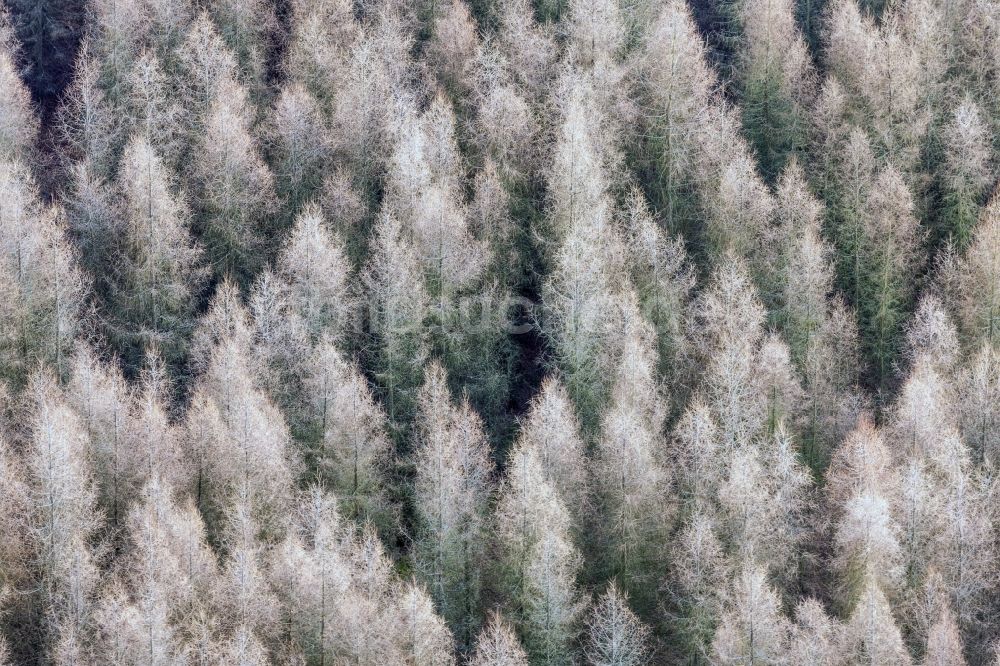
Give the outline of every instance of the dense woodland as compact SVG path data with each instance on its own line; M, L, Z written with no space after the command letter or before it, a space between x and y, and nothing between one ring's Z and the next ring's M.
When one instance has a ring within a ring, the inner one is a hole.
M620 665L659 664L952 666L1000 663L1000 198L993 196L1000 159L1000 2L996 0L444 0L6 0L0 31L0 657L2 665Z

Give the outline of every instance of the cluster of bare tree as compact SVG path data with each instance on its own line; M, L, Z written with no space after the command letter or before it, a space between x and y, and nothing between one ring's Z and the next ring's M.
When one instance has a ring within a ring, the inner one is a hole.
M210 0L8 0L0 36L0 664L110 665L635 665L651 663L940 666L1000 663L1000 195L992 197L1000 155L1000 1L717 0L692 6L681 0Z

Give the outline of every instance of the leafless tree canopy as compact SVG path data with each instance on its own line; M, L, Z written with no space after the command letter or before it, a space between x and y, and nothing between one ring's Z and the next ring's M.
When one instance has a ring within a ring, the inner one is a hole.
M0 0L0 666L533 666L682 664L722 666L1000 666L1000 0Z

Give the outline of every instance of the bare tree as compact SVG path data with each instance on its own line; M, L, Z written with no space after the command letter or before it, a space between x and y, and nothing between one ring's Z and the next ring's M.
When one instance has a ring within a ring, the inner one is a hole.
M653 331L637 310L634 293L622 303L624 328L609 404L602 417L601 430L596 443L593 477L596 498L602 515L600 533L607 574L617 577L624 588L643 605L650 603L651 583L659 574L654 563L665 542L671 511L668 501L669 476L665 463L660 454L665 410L656 376L656 359Z
M259 154L256 140L251 133L251 111L245 89L233 80L217 81L211 92L203 135L198 142L198 157L192 166L200 205L198 220L209 261L217 276L225 276L246 284L258 269L267 237L267 218L275 204L273 176Z
M278 259L278 274L287 284L289 305L302 319L312 339L327 338L335 342L353 331L355 309L354 294L350 286L351 271L343 246L336 234L330 232L318 208L310 204L299 216Z
M386 509L383 493L385 480L384 475L390 465L391 447L386 416L360 371L327 342L322 342L308 362L309 369L305 378L305 395L309 404L309 426L317 431L320 449L315 451L313 465L339 497L343 508L351 516L377 520Z
M506 623L498 613L494 613L487 624L481 631L477 640L476 646L469 663L475 666L527 666L529 662L526 654L521 646L515 633L510 625Z
M414 451L416 509L420 524L416 552L417 569L425 580L437 607L452 628L460 645L468 645L475 634L479 617L484 515L492 464L488 456L487 442L479 419L466 402L459 406L453 405L448 391L446 374L439 364L431 363L418 399L417 436Z
M65 221L61 209L43 207L39 200L36 185L25 168L16 163L0 162L0 267L1 281L7 294L3 315L8 331L3 351L3 366L7 378L22 382L38 362L49 363L60 377L65 373L70 349L81 323L81 312L86 286L85 277L78 268L74 249L67 238Z
M707 62L705 47L689 9L685 2L673 1L666 3L650 29L642 62L645 83L644 94L648 98L650 126L656 158L660 207L664 209L665 222L670 232L686 231L697 209L691 192L697 183L697 167L699 160L699 137L704 128L705 117L717 79Z
M28 389L32 407L29 418L30 434L26 456L29 474L30 532L33 549L39 602L47 620L47 643L49 651L58 652L60 642L85 632L92 620L92 604L98 581L97 563L89 545L99 523L93 474L86 452L88 443L86 433L75 413L67 404L51 373L43 370L34 375Z
M685 334L684 323L689 311L690 301L695 283L694 272L680 237L667 238L652 216L648 205L641 192L634 188L630 193L624 216L627 265L640 302L640 309L656 330L660 378L671 388L682 383L676 365L686 352L688 341Z
M942 131L945 148L945 167L942 177L946 190L942 222L959 249L964 249L971 239L987 187L993 182L990 173L990 152L988 147L991 142L991 137L980 116L979 108L971 98L966 97L954 110L950 121Z
M1000 289L997 285L1000 266L995 249L1000 241L1000 199L994 197L985 207L980 221L973 232L971 241L963 257L945 274L955 285L958 319L963 342L973 348L983 341L996 347L1000 334Z
M749 138L759 157L763 174L771 180L783 169L787 159L803 147L807 120L806 112L813 93L814 75L807 45L796 24L793 2L769 0L760 0L743 4L740 19L743 35L739 72L744 120Z
M193 326L193 298L206 274L201 264L202 250L190 236L190 215L186 202L174 192L171 174L147 139L137 135L125 150L119 177L119 187L123 194L126 217L124 259L118 283L114 285L114 300L122 321L117 332L129 347L128 363L139 366L141 355L147 347L155 346L173 363L183 354L186 338Z
M841 646L843 627L837 619L829 617L821 603L814 599L810 598L800 602L795 610L795 621L790 630L787 658L790 663L809 663L818 666L834 666L842 661Z
M594 666L638 666L646 663L649 656L649 630L628 607L628 596L619 592L615 584L611 583L592 609L587 623L588 631L588 645L586 652L588 663Z
M913 278L920 262L918 247L922 234L913 210L913 201L909 190L898 171L890 167L880 172L866 202L861 238L864 245L859 249L862 268L860 289L862 294L860 316L862 339L867 354L872 364L879 387L885 387L891 373L891 368L900 351L902 327L913 297Z
M788 637L788 621L781 615L780 599L774 590L768 586L764 570L748 560L734 578L729 601L725 604L712 646L713 664L776 664L783 663Z
M590 494L585 455L585 446L580 433L580 426L565 388L555 377L549 376L543 382L532 402L529 411L520 425L519 437L515 446L515 451L534 451L545 483L549 484L564 504L578 530L582 529L586 511L590 504Z
M363 278L376 351L371 364L376 383L386 403L390 422L397 424L408 419L412 413L416 390L421 380L423 366L429 353L429 342L424 324L430 305L430 298L425 288L417 254L399 220L390 214L383 213L376 224L373 234L370 257Z
M330 138L320 104L302 83L293 83L283 88L275 103L267 133L268 143L273 154L278 195L284 199L284 207L288 213L294 214L319 191L323 181L323 174L332 159L333 142Z
M855 663L868 664L884 664L888 666L907 666L912 663L886 597L876 581L870 579L863 584L860 597L855 605L845 630L845 656Z
M729 255L717 268L709 287L703 291L693 306L693 316L688 320L697 361L704 366L701 379L707 401L719 426L722 445L726 451L751 440L766 423L766 396L761 391L756 369L757 355L763 336L764 311L743 261Z
M18 49L11 28L9 15L4 10L0 15L0 85L6 92L4 100L0 106L0 154L6 159L24 159L30 157L33 152L38 130L38 122L35 116L29 91L18 75L17 69Z

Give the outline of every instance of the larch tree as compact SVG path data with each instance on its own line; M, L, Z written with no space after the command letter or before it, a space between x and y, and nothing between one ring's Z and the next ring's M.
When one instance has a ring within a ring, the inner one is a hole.
M452 635L442 618L436 614L432 600L422 587L413 583L406 583L403 587L397 602L400 623L403 628L400 642L405 664L412 666L427 664L434 666L451 666L455 664L454 643Z
M187 413L187 431L186 444L189 456L196 461L196 492L199 504L214 535L219 536L234 502L242 496L252 519L260 523L262 531L277 530L285 519L284 510L290 499L291 481L299 464L284 418L259 387L252 368L249 336L237 325L235 332L223 331L209 349L205 371L194 390L191 409ZM216 308L224 310L228 288L224 285L216 299ZM247 319L241 305L235 305L233 318L238 321Z
M829 15L826 54L827 63L842 83L849 86L855 99L855 113L869 125L875 139L890 160L904 168L915 163L918 157L919 143L927 128L929 118L922 104L922 67L915 44L901 31L898 11L888 12L886 20L877 25L874 16L864 15L855 0L841 0L833 4Z
M926 649L923 662L924 666L965 666L967 662L964 657L962 639L954 618L946 606L931 627L928 637Z
M910 589L919 589L921 580L927 575L927 567L932 564L931 545L940 526L939 519L941 508L938 496L934 487L934 477L929 472L928 466L924 459L917 457L906 462L900 474L900 486L896 503L895 518L899 527L900 556L900 566L903 573L903 580Z
M249 334L253 342L254 361L260 369L257 373L261 386L283 410L293 429L301 426L302 381L310 353L316 343L310 335L302 315L292 306L290 288L286 281L270 270L264 270L257 277L250 292L247 304L251 327Z
M567 38L566 60L583 73L593 82L595 100L610 135L616 137L624 137L627 128L640 118L639 106L631 99L627 79L632 65L625 58L628 25L625 20L630 10L610 0L602 0L595 2L582 2L578 0L569 0L568 5L568 16L564 21Z
M668 572L666 587L670 600L668 616L676 628L679 649L685 654L695 654L704 659L709 655L715 630L722 608L724 594L729 577L729 565L715 531L712 519L704 513L696 512L683 522L675 537L672 549L678 563L684 563Z
M879 173L866 202L861 237L863 244L859 249L862 271L860 288L862 296L859 313L860 326L864 350L872 366L877 387L884 389L891 376L892 364L897 360L901 346L902 325L912 306L914 281L920 260L918 250L923 235L914 213L914 205L909 189L898 171L889 166Z
M65 147L63 151L63 157L86 165L93 177L103 181L112 180L116 153L121 147L123 124L123 116L118 113L100 85L101 72L99 59L92 53L88 42L84 42L79 51L74 69L74 77L57 112L58 131Z
M386 510L384 493L385 475L391 463L392 448L388 433L387 417L375 398L367 381L358 368L327 342L321 342L308 362L308 373L304 378L304 393L308 403L308 425L318 440L309 462L318 475L340 499L341 510L351 517L364 518L378 522L386 518L383 514Z
M670 455L674 462L674 487L678 497L682 518L697 514L715 515L717 509L718 493L725 471L718 429L709 407L700 395L694 395L673 427Z
M193 327L192 306L206 272L201 265L202 251L190 235L190 215L186 202L174 190L171 173L147 139L139 135L129 144L122 159L118 186L122 193L126 218L123 260L119 279L113 288L114 306L121 320L114 333L121 338L126 363L131 367L139 366L147 348L156 347L170 363L177 363L185 351L186 339Z
M609 403L602 416L601 427L594 452L593 479L595 498L601 517L599 525L599 547L604 559L602 570L609 576L615 576L642 609L651 604L652 582L660 575L654 562L664 546L671 510L668 500L669 473L662 457L665 410L656 376L655 340L650 326L639 313L634 294L626 297L622 307L623 328Z
M64 375L73 341L81 325L81 312L86 289L86 278L78 268L74 249L70 243L62 210L44 207L39 201L37 187L25 168L16 163L2 161L0 165L0 282L7 295L3 314L7 331L3 352L3 372L10 379L23 383L27 373L39 362L50 364L59 376Z
M754 0L742 4L740 15L744 43L738 69L744 125L761 165L761 171L766 179L773 181L784 168L786 161L803 148L807 126L807 109L813 93L813 74L810 56L806 43L796 24L793 3L787 0Z
M788 637L788 621L782 616L780 599L777 593L768 585L764 569L747 560L733 579L731 592L723 609L712 646L712 662L716 664L783 664Z
M613 300L617 297L620 268L620 239L611 224L610 200L602 194L586 208L576 209L565 230L565 235L552 255L552 269L542 285L544 312L541 323L542 331L552 341L554 361L575 404L584 429L589 432L596 426L595 417L610 388L605 372L613 365L614 335L617 328L617 309Z
M883 436L866 417L862 417L857 426L836 451L827 473L826 496L833 513L831 517L834 529L835 565L841 576L840 586L841 596L847 606L852 608L856 599L867 593L865 586L875 586L881 595L883 585L894 589L900 582L902 574L898 524L892 514L891 502L895 498L899 481Z
M546 239L551 247L547 252L550 256L575 228L588 224L603 209L611 206L606 198L610 180L606 168L612 156L604 152L609 140L602 125L604 119L596 102L593 83L581 75L570 73L561 80L560 116L556 132L551 165L548 177L550 208L546 221Z
M273 159L277 193L282 199L286 214L295 214L302 206L313 198L322 186L324 173L331 161L334 147L326 126L322 106L302 83L291 83L282 89L274 105L266 132L267 144Z
M121 663L169 664L184 656L197 614L205 612L210 601L208 594L217 574L216 557L206 543L200 518L190 505L180 507L173 499L171 486L154 477L142 490L128 518L128 548L126 558L129 564L122 574L120 584L104 592L98 612L103 637L102 650L108 656L115 655Z
M502 175L495 159L488 155L472 180L473 193L468 209L469 225L473 232L489 246L489 262L486 268L486 276L501 285L516 288L523 278L517 274L517 267L527 267L530 259L521 243L527 230L519 228L515 223L512 207L515 201L515 185Z
M783 589L793 589L799 576L801 548L807 535L808 503L811 481L808 471L798 460L798 451L783 423L779 422L772 436L756 445L748 446L734 452L728 463L727 475L718 490L720 528L737 552L746 557L752 557Z
M566 664L573 663L575 651L574 647L585 607L576 583L576 578L582 564L582 558L577 550L555 530L545 530L535 545L529 561L526 573L526 588L523 631L528 652L534 662L547 665Z
M165 364L155 349L148 352L146 361L139 373L131 397L129 418L125 425L123 445L129 453L128 475L137 489L154 478L159 478L173 487L181 487L188 480L190 468L182 453L180 429L170 420L170 408L175 388Z
M539 123L526 92L518 84L509 64L494 42L484 42L477 50L472 94L476 105L475 127L477 146L494 161L500 174L508 183L513 193L520 193L526 178L539 169Z
M987 614L988 598L996 588L993 575L997 554L997 546L992 530L997 518L993 488L989 473L973 467L967 448L954 430L947 438L933 462L937 475L940 529L930 550L932 565L941 576L946 587L950 592L956 620L963 628L971 633Z
M961 431L963 436L979 457L994 465L1000 455L1000 430L997 426L1000 421L1000 351L985 342L973 355L968 366L959 376L958 405Z
M97 487L97 499L113 529L117 529L127 515L129 505L137 488L133 486L129 468L132 452L127 447L128 437L126 433L129 424L132 391L116 365L104 365L90 347L79 345L74 354L70 379L66 388L66 398L79 417L86 431L90 457Z
M771 333L765 337L758 354L757 369L765 409L764 434L772 437L782 424L791 431L797 433L801 415L801 403L803 392L797 371L791 362L789 349L779 334Z
M430 297L424 285L419 259L401 222L390 213L383 213L375 225L369 261L362 278L368 303L373 346L369 366L387 408L390 423L397 428L412 417L416 395L423 373L422 368L431 350L424 322L429 315Z
M942 140L944 144L944 167L942 176L944 193L944 206L941 232L949 234L958 249L965 249L972 237L973 231L978 220L986 189L993 183L990 160L992 139L981 117L979 108L973 100L967 97L954 109L950 122L942 129Z
M267 566L265 544L260 537L261 524L253 517L259 511L257 495L248 480L242 480L229 503L221 520L220 544L223 555L216 590L218 597L217 617L224 636L241 650L257 651L250 644L260 642L262 647L276 634L278 601L267 579Z
M515 450L535 450L544 482L551 486L568 511L574 523L575 530L583 530L586 512L591 503L584 442L580 433L580 426L566 389L556 377L548 376L542 383L521 423Z
M710 283L693 305L693 313L688 322L694 347L694 362L700 365L702 389L718 426L721 445L727 452L750 440L763 429L766 419L766 397L761 390L757 367L759 347L763 339L763 327L766 314L743 261L736 257L728 256L717 267Z
M512 71L517 81L532 101L539 101L545 97L556 71L556 49L555 38L547 26L536 21L536 15L530 3L526 0L501 0L497 4L496 11L498 27L497 38L501 51L510 63ZM547 9L543 7L539 13L544 15Z
M427 45L427 62L433 69L442 85L456 100L460 100L471 91L473 83L473 71L476 52L479 46L479 39L476 22L470 11L469 4L464 0L449 0L437 11L431 30L431 35Z
M650 30L643 53L644 97L648 106L650 144L657 175L655 205L662 209L667 230L672 233L688 232L697 211L696 197L698 154L704 114L712 102L712 94L717 84L715 75L707 62L706 49L687 4L676 0L665 4Z
M346 71L337 78L332 101L331 125L338 142L337 152L351 172L354 184L369 202L377 202L384 170L394 143L391 131L400 108L412 99L414 82L410 77L415 38L412 26L400 13L400 8L387 8L383 11L372 12L364 23L364 28L353 43L346 45ZM337 23L345 33L352 29L353 22L337 18ZM339 35L328 44L341 44Z
M129 0L121 2L99 0L91 6L89 39L95 55L99 59L101 71L100 83L112 108L117 112L124 110L127 102L129 73L140 51L140 46L152 32L152 23L143 3L136 0Z
M521 440L511 451L506 469L506 474L499 490L499 498L495 512L495 533L500 554L496 579L507 598L511 609L510 614L523 634L528 634L534 629L529 614L529 570L537 545L551 532L566 540L570 538L571 521L567 508L555 489L546 479L539 452L533 442Z
M18 59L19 55L11 28L9 17L5 11L0 14L0 87L6 91L4 100L0 105L0 154L6 159L28 158L34 150L38 129L38 124L32 104L30 93L18 73Z
M249 314L238 286L231 281L223 281L217 286L206 311L201 317L196 328L191 337L190 354L190 369L193 374L200 375L205 373L209 367L214 349L225 339L234 339L249 344L253 334Z
M702 187L707 217L702 233L702 241L709 257L716 263L724 262L727 255L732 254L747 258L758 274L764 272L762 251L774 213L775 199L758 173L754 158L744 140L740 136L729 137L726 130L720 127L711 132L713 139L720 145L712 147L721 154L709 153L706 170L713 174ZM727 119L723 115L721 123ZM737 134L734 128L730 133Z
M275 205L274 177L259 155L257 143L251 131L252 112L245 89L234 81L222 81L213 89L204 129L192 167L200 205L197 220L209 262L218 277L227 276L245 285L259 269L269 239L268 218Z
M652 215L647 202L637 189L630 191L624 216L626 261L643 312L656 331L659 377L669 388L683 383L677 364L686 351L687 341L684 326L695 284L694 270L689 261L682 238L667 236Z
M86 454L88 444L86 432L77 416L69 406L51 373L43 370L34 375L28 388L31 403L29 420L30 434L26 455L29 476L30 530L37 581L36 590L48 631L45 639L50 650L56 651L60 642L86 631L92 619L92 605L98 581L97 562L90 546L100 521L93 471Z
M766 284L766 297L773 298L779 309L779 321L797 364L801 365L811 337L819 329L827 309L827 299L833 288L833 249L823 237L821 223L825 209L822 201L810 191L805 172L798 160L792 160L782 172L776 186L776 244L772 251L775 256L774 266Z
M342 243L336 234L331 232L318 207L309 204L298 217L277 260L277 273L287 286L289 304L293 312L300 316L312 340L326 339L336 343L355 331L356 322L351 319L355 313L355 295L350 283L351 268Z
M467 402L455 407L450 397L445 372L439 363L432 363L428 369L425 383L419 393L415 443L413 455L416 513L419 523L415 554L417 571L426 582L436 606L454 632L459 645L469 645L476 632L480 608L480 598L484 516L492 466L488 453L488 444L479 419Z
M186 28L182 46L177 50L179 74L181 78L179 89L183 106L188 112L186 127L189 143L193 146L197 145L205 129L211 107L219 89L237 80L237 65L235 56L226 46L209 15L201 11Z
M30 564L33 560L35 544L31 530L31 483L26 462L12 447L9 433L4 432L0 442L0 525L7 536L0 545L0 590L5 590L4 603L6 614L1 624L3 632L5 653L0 650L0 663L13 664L16 654L30 645L31 641L36 640L41 628L37 622L32 621L35 599L27 596L11 597L8 592L18 589L24 589L34 584Z
M906 329L906 357L915 365L919 358L931 364L937 372L952 382L961 348L957 329L950 313L938 294L931 291L922 294L916 310Z
M891 432L899 450L906 453L900 457L918 460L924 457L937 455L950 428L954 427L953 393L950 384L928 356L922 355L917 358L900 390L893 411Z
M270 575L290 641L310 664L336 663L343 658L359 663L374 664L380 659L394 659L390 636L380 634L390 606L386 588L384 555L365 549L340 517L335 498L313 485L301 494L296 504L292 529L285 539L271 554Z
M611 583L592 608L587 623L588 640L585 650L587 663L593 666L639 666L647 663L650 655L649 639L650 631L629 608L627 595L620 593L615 584Z
M185 146L185 128L182 116L183 109L176 99L172 99L171 80L154 53L146 50L137 60L130 74L130 109L128 123L133 142L136 136L142 136L162 158L167 168L176 169Z
M849 121L848 97L843 85L835 74L825 72L818 86L809 117L809 140L808 160L804 161L817 193L828 203L832 203L832 196L835 192L834 184L839 180L837 166L847 139L852 127Z
M475 648L469 661L470 666L529 666L528 657L521 645L516 634L511 626L497 613L493 613L485 627L481 630L477 639Z
M949 277L954 284L955 307L963 343L972 349L984 343L997 348L1000 337L1000 260L997 250L1000 245L1000 198L994 196L984 209L980 220L973 232L971 241L963 256L956 261Z
M568 640L569 625L575 621L574 580L581 559L570 543L570 517L555 490L545 480L538 452L530 443L523 443L512 451L496 514L498 536L504 556L501 574L516 622L531 654L547 663L561 659Z
M870 665L901 666L909 666L912 662L904 644L901 633L885 595L876 581L869 579L863 585L860 597L854 607L844 631L844 655L853 663Z
M781 176L778 186L778 219L781 226L775 285L778 321L795 365L802 379L804 405L801 411L802 440L806 459L813 467L821 468L827 462L834 444L844 436L856 418L857 336L855 317L838 295L834 295L834 250L823 238L820 225L821 204L808 190L802 169L792 162Z
M386 199L389 207L403 222L409 232L433 304L427 324L433 348L445 364L453 381L465 387L471 400L489 424L493 425L505 399L505 359L509 342L503 329L505 294L502 287L486 277L485 271L490 260L488 245L473 233L464 193L463 162L457 141L454 112L442 93L437 93L427 110L418 117L414 112L404 112L398 132L398 142L390 164Z
M857 304L862 303L863 277L863 256L865 237L866 203L876 177L876 163L870 140L864 130L851 125L842 141L833 147L827 185L829 205L827 211L833 231L833 238L836 246L839 282L847 295Z
M236 57L242 80L256 94L262 94L266 85L268 49L278 26L278 21L273 8L263 0L222 0L207 7L219 30L220 35Z
M289 31L284 67L290 76L303 85L326 108L346 72L347 51L359 30L351 4L343 0L325 0L321 2L309 2L302 0L290 4Z
M615 79L606 79L616 67L617 60L625 45L626 33L623 11L616 3L604 1L587 3L571 0L568 4L569 15L566 19L570 53L569 59L579 67L592 69L602 88L614 83Z
M842 661L841 648L843 625L836 619L829 616L820 602L812 598L808 598L799 602L795 609L794 622L790 628L786 657L789 663L814 664L818 666L835 666Z

